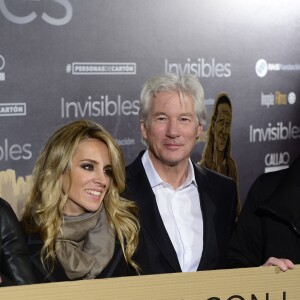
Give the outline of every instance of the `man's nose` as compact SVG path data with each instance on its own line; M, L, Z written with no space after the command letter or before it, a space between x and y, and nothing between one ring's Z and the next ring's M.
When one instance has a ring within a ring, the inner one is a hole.
M167 134L168 136L174 138L178 136L179 136L179 130L178 121L176 120L169 120Z

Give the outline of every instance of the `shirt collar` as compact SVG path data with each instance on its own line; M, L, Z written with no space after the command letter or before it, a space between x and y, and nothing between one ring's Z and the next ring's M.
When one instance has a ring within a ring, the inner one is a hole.
M160 177L156 171L153 165L149 156L149 152L150 151L146 150L142 157L142 163L144 167L147 176L150 184L152 188L154 188L159 185L162 184L167 184ZM188 174L186 179L182 186L179 188L181 189L192 184L196 186L197 188L197 183L196 183L194 170L193 165L190 159L188 161Z

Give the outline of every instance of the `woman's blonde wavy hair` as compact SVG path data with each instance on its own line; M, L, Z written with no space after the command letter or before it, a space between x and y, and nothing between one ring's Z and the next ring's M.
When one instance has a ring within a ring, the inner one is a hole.
M140 228L137 216L137 206L131 201L120 197L120 193L125 189L125 160L121 149L111 135L100 125L92 121L81 120L67 124L56 131L49 139L37 160L33 170L32 179L32 187L26 202L22 220L25 230L29 233L34 234L38 234L44 243L41 253L41 260L44 267L52 272L56 261L55 246L56 237L61 228L63 217L63 209L68 198L68 194L62 194L62 174L68 174L70 179L70 175L71 161L75 151L82 140L91 139L97 139L105 143L108 148L111 162L112 174L112 178L110 187L103 201L109 223L113 228L120 242L125 259L138 272L139 268L132 258L138 243L138 235Z

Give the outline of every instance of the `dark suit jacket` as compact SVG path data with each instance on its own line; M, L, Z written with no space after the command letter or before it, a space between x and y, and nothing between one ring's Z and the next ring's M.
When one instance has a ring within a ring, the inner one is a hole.
M235 220L237 199L235 182L229 178L212 171L193 164L200 197L200 201L203 217L204 242L202 255L198 270L207 270L223 268L225 265L229 241ZM141 161L141 158L144 152L141 152L134 162L126 167L126 189L123 195L128 199L136 201L140 209L140 216L141 226L149 257L150 274L181 272L180 264L179 264L176 253L164 225L158 209L154 194L147 177Z

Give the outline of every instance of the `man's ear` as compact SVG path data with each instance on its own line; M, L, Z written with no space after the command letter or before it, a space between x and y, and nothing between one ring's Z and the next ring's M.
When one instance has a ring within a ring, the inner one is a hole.
M202 137L203 131L203 125L201 124L199 124L197 130L197 140L198 140Z
M147 140L147 130L146 126L145 121L140 121L140 127L142 136L144 140Z

